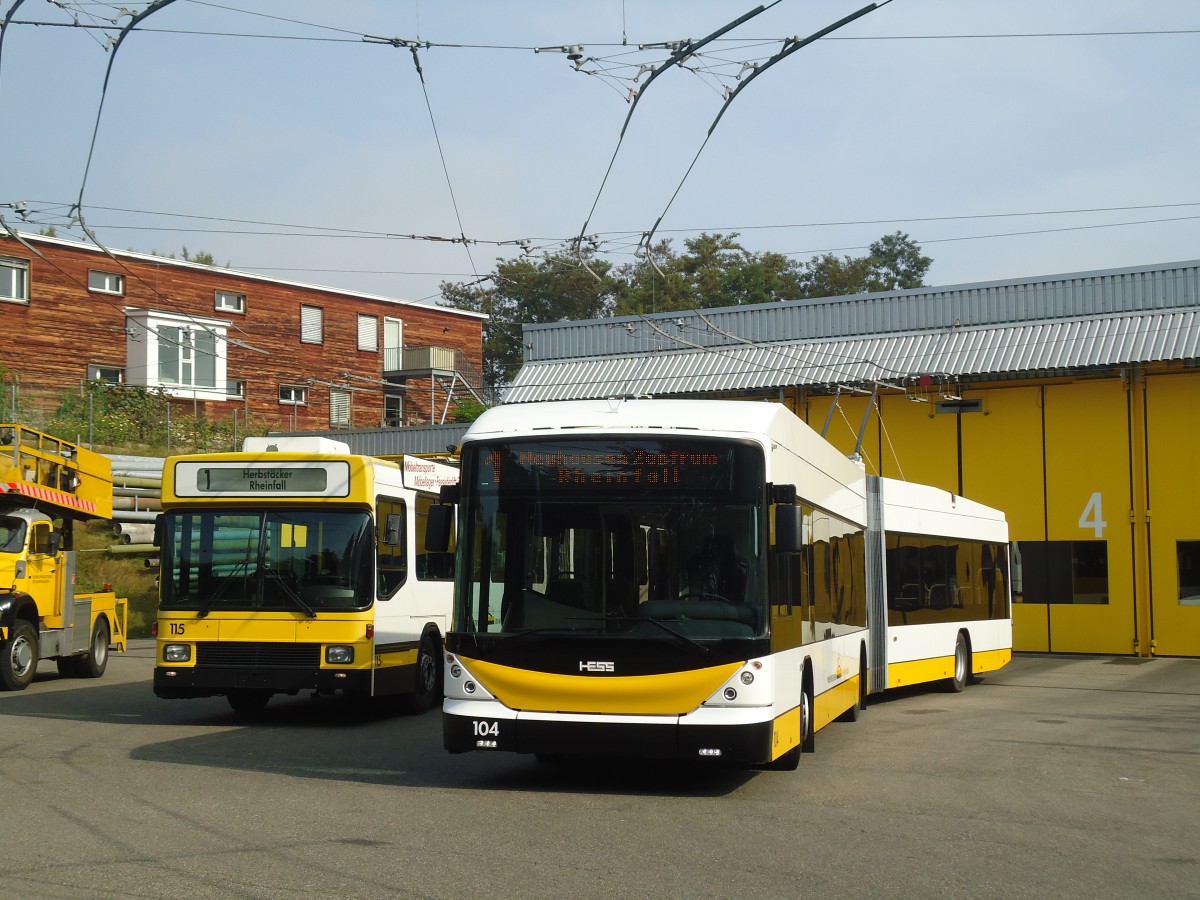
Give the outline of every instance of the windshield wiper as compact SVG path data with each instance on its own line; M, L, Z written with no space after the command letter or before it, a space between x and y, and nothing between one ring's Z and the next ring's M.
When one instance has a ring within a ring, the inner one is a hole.
M629 624L650 623L668 634L686 649L701 657L707 657L712 653L709 648L670 627L660 620L648 617L614 616L588 616L586 617L573 617L567 620L573 622L614 623ZM581 635L602 635L603 631L582 631L572 628L551 628L543 627L522 629L501 633L507 637L506 646L535 636L558 635L576 636Z
M607 621L636 624L645 622L652 624L673 637L685 647L703 657L708 657L712 653L708 647L672 628L659 619L651 617L615 616L617 617L609 617Z
M295 591L278 570L268 566L263 566L260 570L264 576L273 579L285 596L289 599L310 618L316 618L317 614L313 607L306 603L299 594Z
M205 600L201 602L197 610L197 618L203 618L207 616L211 608L223 595L226 589L235 577L244 572L248 564L248 560L244 559L236 563L232 571L225 575L217 587Z
M509 646L514 643L519 643L533 637L550 635L567 636L575 636L580 633L577 629L562 627L542 627L538 628L523 628L500 632L495 636L504 638L504 646Z

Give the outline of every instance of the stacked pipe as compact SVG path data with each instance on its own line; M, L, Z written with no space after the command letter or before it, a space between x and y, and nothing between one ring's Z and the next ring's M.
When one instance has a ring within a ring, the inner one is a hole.
M152 554L156 549L152 543L155 518L161 513L161 490L164 459L160 457L111 455L113 483L113 533L119 542L109 547L110 552L124 554L141 553ZM145 562L148 567L158 563L149 559Z

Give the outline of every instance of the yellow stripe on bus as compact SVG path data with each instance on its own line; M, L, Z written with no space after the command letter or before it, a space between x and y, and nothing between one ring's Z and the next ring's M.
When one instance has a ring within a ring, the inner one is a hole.
M954 655L900 663L888 663L888 688L932 682L954 677ZM1010 648L1000 650L976 652L971 654L972 666L972 675L999 669L1011 661L1012 655Z
M798 706L776 718L773 723L771 756L773 761L800 744L800 711Z
M814 698L814 732L823 728L859 701L859 676L855 674Z
M741 666L737 662L703 669L643 676L574 676L523 670L462 657L463 664L489 692L509 708L529 711L647 715L679 715L693 711L720 687Z
M395 651L388 651L377 653L375 659L375 668L388 668L416 664L418 656L418 648L415 647L411 649Z

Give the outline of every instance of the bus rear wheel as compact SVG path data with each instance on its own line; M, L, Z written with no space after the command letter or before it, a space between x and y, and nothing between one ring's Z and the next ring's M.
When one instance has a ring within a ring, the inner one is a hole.
M971 654L964 634L959 631L956 641L953 664L953 674L945 683L947 690L957 693L962 691L969 681L971 672Z
M440 642L435 632L427 631L422 637L419 647L416 665L415 681L413 691L402 698L402 706L410 715L424 713L434 706L442 697L442 656Z

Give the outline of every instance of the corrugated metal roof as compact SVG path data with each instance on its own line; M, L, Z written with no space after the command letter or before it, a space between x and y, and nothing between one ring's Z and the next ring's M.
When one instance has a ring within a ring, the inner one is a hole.
M1038 321L1006 326L965 327L960 324L936 330L824 340L740 344L721 347L685 346L669 351L531 362L523 366L504 400L508 403L630 395L694 394L784 387L885 382L902 383L922 376L965 377L1112 366L1200 358L1200 303L1192 309Z
M433 454L446 452L449 447L456 446L469 426L465 424L434 425L365 429L301 432L271 432L272 435L287 436L322 436L348 444L351 453L372 456L392 456L404 454Z
M628 356L652 352L779 342L802 342L892 334L907 335L926 331L941 333L958 325L963 329L1026 324L1031 321L1105 317L1200 307L1200 260L1123 269L848 296L590 320L525 325L526 363L593 357Z

